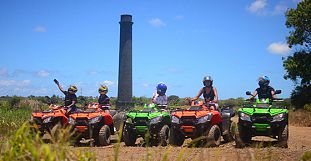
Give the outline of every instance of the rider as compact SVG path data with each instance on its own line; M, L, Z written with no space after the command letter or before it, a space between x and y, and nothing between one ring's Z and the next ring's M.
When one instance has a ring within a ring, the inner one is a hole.
M106 95L108 92L108 87L105 85L101 85L98 90L98 91L100 94L98 101L99 104L103 106L104 106L103 109L103 110L107 111L105 110L109 110L110 102L110 98Z
M163 83L161 82L157 84L156 88L156 92L153 94L152 103L159 105L167 105L168 103L168 99L166 95L165 95L167 88L167 86Z
M77 103L77 98L75 93L77 92L77 87L73 85L71 85L68 89L68 91L65 91L60 85L59 83L55 78L54 81L57 85L61 92L65 94L64 106L68 109L67 114L68 115L76 111L77 109L77 108L75 104Z
M213 80L211 76L205 76L202 81L204 86L203 89L202 87L196 97L195 97L190 101L195 101L203 94L204 99L205 103L209 103L210 102L215 103L215 107L213 106L209 107L211 108L209 109L218 109L218 103L217 105L218 99L218 95L217 91L215 87L213 87Z
M261 99L265 99L269 98L269 100L271 100L277 97L275 97L275 92L274 87L273 89L270 85L269 87L270 80L268 76L261 76L263 77L259 77L258 82L259 88L256 89L253 94L249 99L254 99L254 98L258 93L258 98Z

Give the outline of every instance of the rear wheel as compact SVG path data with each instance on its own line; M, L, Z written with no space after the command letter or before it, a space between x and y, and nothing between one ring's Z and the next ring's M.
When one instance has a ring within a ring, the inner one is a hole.
M278 137L278 146L285 148L288 148L288 126L286 125L283 130L280 131Z
M185 139L182 133L179 131L173 128L170 128L169 131L169 144L173 145L174 146L182 146L184 142Z
M224 141L226 142L230 142L234 140L235 136L234 137L235 133L235 130L237 127L236 123L232 122L231 123L229 127L228 132L228 133L224 135L223 136Z
M126 124L124 125L123 134L123 139L125 143L126 146L134 146L136 141L136 136L133 130Z
M218 147L220 145L221 141L221 133L220 129L218 125L213 125L210 129L207 136L207 146L212 147Z
M237 149L238 148L242 148L246 146L246 144L250 144L252 135L251 137L250 129L248 129L242 126L238 125L238 128L236 128L235 137L235 141Z
M110 136L111 134L110 129L108 125L103 125L105 126L102 126L98 134L98 139L100 147L101 146L106 146L110 144Z
M169 138L169 129L168 125L164 125L161 129L158 135L159 135L159 142L161 146L167 146Z

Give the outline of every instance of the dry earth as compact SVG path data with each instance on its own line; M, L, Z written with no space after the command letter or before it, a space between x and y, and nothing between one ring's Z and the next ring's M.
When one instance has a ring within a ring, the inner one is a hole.
M234 142L221 144L221 146L216 148L198 148L176 147L170 147L172 146L164 147L126 147L124 143L118 144L116 143L112 145L105 147L84 148L82 149L89 150L95 152L98 160L113 160L117 159L122 161L137 160L194 160L192 161L201 160L242 160L240 161L249 160L270 160L274 161L285 160L299 160L305 151L311 151L311 127L301 127L289 126L289 148L283 148L275 147L275 141L265 137L257 137L253 138L253 142L251 146L246 148L241 149L237 149L234 147L235 143ZM262 142L260 141L265 140Z

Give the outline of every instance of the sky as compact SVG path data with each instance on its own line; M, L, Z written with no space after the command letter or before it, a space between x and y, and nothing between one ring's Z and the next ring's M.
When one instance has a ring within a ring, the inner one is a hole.
M214 79L214 87L218 89L219 99L245 97L245 91L254 91L258 86L258 77L265 75L270 77L272 87L283 90L280 97L289 97L295 83L283 79L285 72L282 64L282 58L290 55L294 52L289 48L285 40L291 30L285 27L286 20L285 13L288 8L296 8L298 0L219 0L215 1L207 0L95 0L89 1L81 0L0 0L0 96L9 95L27 96L31 95L40 96L62 95L53 81L55 77L66 90L71 85L76 85L79 89L76 95L91 96L98 96L98 87L102 84L108 85L109 89L108 97L117 97L120 27L119 23L121 14L129 14L133 16L133 95L138 97L142 96L151 97L157 83L162 82L168 85L167 95L176 95L180 97L194 97L202 86L202 80L204 76L209 75Z

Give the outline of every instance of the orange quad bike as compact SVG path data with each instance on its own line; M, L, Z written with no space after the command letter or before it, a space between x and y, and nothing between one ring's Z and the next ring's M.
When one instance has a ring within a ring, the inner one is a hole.
M68 123L68 118L66 115L69 109L64 106L54 105L55 104L50 104L48 110L39 112L37 111L33 112L31 118L30 122L33 126L33 130L40 133L40 136L43 136L43 139L47 140L51 139L51 133L53 133L54 134L57 129L57 128L66 126Z
M105 146L110 144L111 136L111 134L114 134L113 121L112 117L108 111L105 111L105 109L110 109L106 106L102 106L97 103L93 102L91 103L90 103L85 111L80 111L69 116L69 124L73 127L71 128L73 133L72 140L73 140L75 145L85 144L89 144L91 146Z
M190 138L192 139L191 146L200 147L215 147L221 144L221 135L226 142L232 141L234 132L233 128L234 124L231 119L234 115L234 111L229 108L225 108L220 112L217 110L210 110L210 107L216 105L213 103L208 103L204 104L203 101L196 102L192 101L191 105L188 109L184 110L177 110L172 112L171 115L172 123L170 128L169 137L169 144L176 146L182 146L185 139Z

